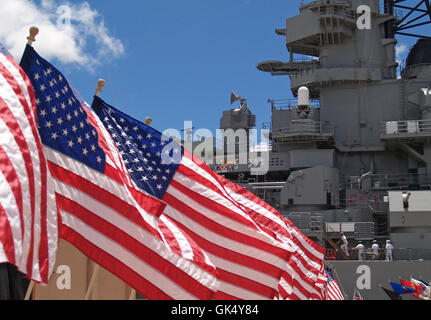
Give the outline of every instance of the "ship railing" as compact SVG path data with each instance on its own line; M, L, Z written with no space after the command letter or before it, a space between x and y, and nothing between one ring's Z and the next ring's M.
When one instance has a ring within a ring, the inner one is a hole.
M407 64L406 60L403 62L402 62L398 69L398 70L400 74L403 79L408 79L413 78L415 77L417 73L417 69L426 66L431 66L431 63L423 63L412 65L407 67L406 64Z
M278 99L274 100L269 98L268 102L271 106L271 110L273 111L292 110L298 107L298 99ZM311 106L316 109L320 109L320 102L319 100L311 99L310 102L310 106Z
M375 174L370 176L371 180L371 188L379 190L394 189L407 188L413 186L427 186L431 185L431 175L427 174ZM344 183L344 188L348 190L359 190L361 187L360 176L353 176L349 177L346 177Z
M323 231L323 215L319 213L313 212L292 212L288 213L284 213L283 216L288 219L302 232L307 235L314 234L321 234Z
M342 232L349 238L353 238L357 240L370 240L374 239L375 235L375 226L374 222L325 222L325 229L326 235L330 237L337 236Z
M396 137L422 135L422 136L427 135L431 135L431 120L408 120L404 121L390 121L382 123L381 128L381 137Z
M393 251L393 257L394 261L420 261L422 260L427 261L431 260L431 249L406 248L397 248L394 246L395 247ZM384 249L381 248L383 255L384 257Z
M406 261L410 262L417 261L431 261L431 249L400 248L394 248L392 256L394 261ZM386 253L384 248L380 247L377 258L374 252L370 247L365 247L365 261L381 261L386 260ZM327 249L326 255L326 259L330 259L327 257L332 257L332 260L342 260L342 257L331 249ZM358 253L355 251L351 251L350 258L353 260L359 260ZM392 261L387 261L388 264Z
M372 197L370 198L362 196L357 197L341 198L340 197L340 202L344 204L346 208L369 209L374 213L383 213L388 212L388 203L376 197Z
M301 55L297 56L295 55L292 60L288 61L290 62L299 63L308 63L310 62L315 63L319 63L320 61L321 60L317 57L308 55Z
M349 8L346 8L343 4L331 3L333 4L324 5L320 7L320 14L323 15L334 15L347 19L354 21L356 20L356 16L355 11Z
M346 7L345 3L340 1L340 2L334 1L336 2L327 3L326 1L318 0L311 1L301 0L301 3L300 8L302 8L306 6L318 6L320 9L320 13L323 15L329 15L329 14L341 16L345 18L351 19L352 21L356 19L355 11L350 8Z
M297 135L316 135L314 136L323 135L334 135L334 127L331 123L323 122L318 122L310 121L310 123L298 122L297 123L293 122L288 126L280 128L273 128L272 133L274 138L286 136Z

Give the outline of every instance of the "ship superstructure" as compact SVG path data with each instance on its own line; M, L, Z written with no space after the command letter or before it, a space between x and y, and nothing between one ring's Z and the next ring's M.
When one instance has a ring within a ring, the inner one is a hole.
M269 100L273 120L262 127L270 130L269 172L263 176L252 176L247 166L234 163L228 168L218 165L213 169L258 195L295 223L304 233L327 249L327 258L332 264L349 263L336 266L340 274L351 275L352 281L346 280L346 292L350 294L355 283L355 271L361 263L350 261L358 259L353 255L346 257L337 251L340 232L346 233L352 248L361 240L370 248L372 240L376 239L382 249L389 238L397 249L394 255L399 262L394 262L391 270L378 262L368 262L375 274L408 271L403 263L409 261L411 273L420 272L422 277L431 279L431 38L417 34L418 40L411 49L405 64L400 67L396 57L396 34L406 34L407 28L428 24L431 20L431 7L429 1L421 1L402 17L394 9L399 1L358 0L344 1L327 0L301 3L299 15L287 19L284 28L276 29L277 34L284 37L290 57L288 62L270 60L258 64L258 69L276 76L289 75L294 100ZM250 129L254 125L252 111L235 109L224 112L219 128ZM357 21L370 9L370 27L361 29ZM369 291L369 298L381 298L380 294ZM413 18L414 10L421 10L419 17ZM429 19L419 23L422 18Z

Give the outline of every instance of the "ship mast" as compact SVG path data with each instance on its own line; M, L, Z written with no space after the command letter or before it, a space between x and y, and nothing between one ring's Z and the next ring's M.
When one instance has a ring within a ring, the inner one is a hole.
M387 38L394 38L396 34L400 35L431 39L431 37L415 32L417 28L431 23L431 0L417 0L415 7L408 6L404 4L405 0L384 0L385 12L387 14L395 17L395 19L391 20L386 23L386 34ZM409 33L404 31L409 30Z

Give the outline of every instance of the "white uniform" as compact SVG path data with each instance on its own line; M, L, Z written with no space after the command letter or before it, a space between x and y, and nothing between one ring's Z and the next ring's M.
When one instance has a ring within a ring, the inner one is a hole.
M372 250L374 255L374 259L378 259L379 255L379 245L376 243L375 242L372 246Z
M348 243L347 238L344 234L342 237L342 239L343 243L341 247L342 251L348 256L349 256L348 247Z
M360 261L364 261L365 259L365 248L363 244L361 243L359 243L355 248L357 251L358 249L358 258Z
M393 258L392 253L394 248L392 244L391 243L387 243L385 248L386 250L386 261L393 261Z

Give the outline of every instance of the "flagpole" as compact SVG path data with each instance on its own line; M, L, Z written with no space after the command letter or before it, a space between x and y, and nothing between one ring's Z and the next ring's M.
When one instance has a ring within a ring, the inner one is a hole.
M33 291L35 284L35 282L34 281L30 281L29 287L28 287L25 298L24 300L26 301L30 300L31 295Z
M348 295L345 292L341 281L340 280L340 276L339 278L338 273L336 269L336 268L333 267L333 265L328 263L332 270L335 271L335 276L337 279L339 286L341 286L341 289L344 296L346 300L348 299Z
M96 94L94 94L98 97L101 95L99 94L103 92L103 90L104 86L106 85L106 81L103 79L99 79L97 83Z
M28 42L26 43L30 46L32 46L33 42L37 41L36 40L36 37L39 32L39 30L38 28L33 26L33 27L30 28L30 34L27 38Z
M136 290L132 289L131 288L131 292L130 295L129 300L136 300Z
M99 274L100 266L97 264L96 263L91 277L91 278L90 282L88 286L86 294L84 300L89 300L94 286L97 278L98 272Z

